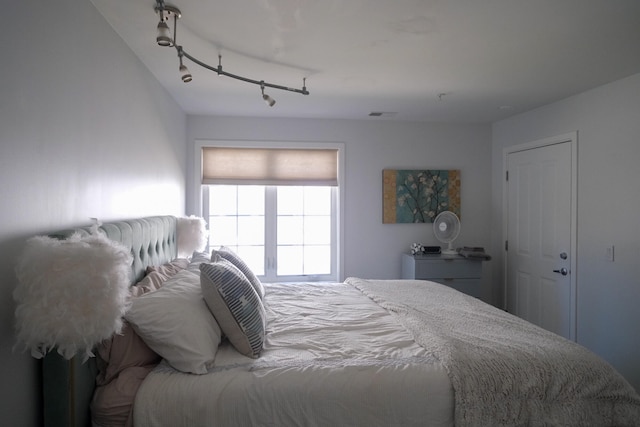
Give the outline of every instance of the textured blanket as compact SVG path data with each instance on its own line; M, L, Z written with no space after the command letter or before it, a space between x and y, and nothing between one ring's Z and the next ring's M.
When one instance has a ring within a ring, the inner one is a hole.
M416 342L429 351L446 366L455 394L455 426L640 426L640 397L628 383L606 362L585 348L480 301L444 286L430 282L410 280L389 281L350 278L346 281L393 314L405 328L412 333Z

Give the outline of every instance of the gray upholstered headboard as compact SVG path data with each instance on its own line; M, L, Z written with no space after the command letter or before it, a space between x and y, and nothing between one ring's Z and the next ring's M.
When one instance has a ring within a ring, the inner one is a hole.
M55 352L50 352L43 359L43 376L44 426L49 427L89 427L91 423L89 406L93 393L97 371L95 359L89 359L85 364L77 356L70 360L66 360ZM177 255L177 218L172 216L157 216L102 224L99 228L111 239L119 242L130 248L134 259L131 274L131 285L142 278L148 266L161 264L175 259ZM65 230L51 234L52 237L65 238L76 232L86 235L90 233L91 227Z

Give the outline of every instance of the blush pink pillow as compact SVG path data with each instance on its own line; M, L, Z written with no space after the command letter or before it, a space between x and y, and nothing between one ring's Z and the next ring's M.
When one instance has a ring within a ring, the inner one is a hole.
M161 358L143 342L143 341L125 320L122 334L113 336L111 340L105 340L98 348L98 359L99 374L96 380L96 388L91 404L91 413L94 426L118 426L130 425L130 416L135 395L141 383L149 372L160 362Z
M97 427L116 426L132 426L132 408L136 392L145 377L160 361L161 357L147 346L127 322L123 321L122 333L114 335L97 346L97 360L99 373L96 380L96 387L91 404L91 413L93 425ZM148 268L146 276L130 288L130 296L135 297L159 289L169 278L187 267L189 260L177 259L161 266Z

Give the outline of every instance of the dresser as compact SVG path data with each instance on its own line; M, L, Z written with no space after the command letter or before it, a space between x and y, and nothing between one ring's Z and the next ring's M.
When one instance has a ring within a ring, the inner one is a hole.
M481 298L482 259L474 258L466 258L459 255L418 255L402 254L402 279L413 279L428 280L440 283L451 287L474 297Z

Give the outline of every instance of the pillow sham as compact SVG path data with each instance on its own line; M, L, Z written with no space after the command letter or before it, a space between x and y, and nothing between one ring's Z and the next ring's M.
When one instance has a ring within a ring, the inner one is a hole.
M176 369L186 373L204 374L213 363L221 337L221 331L203 299L199 275L185 269L168 279L160 289L133 299L130 310L126 313L125 318L149 347L165 359Z
M167 277L168 278L174 275L178 272L188 267L190 261L186 258L177 258L167 263L163 264L159 266L148 266L145 273L157 272Z
M265 333L266 315L262 302L254 288L244 274L230 262L225 259L217 257L215 262L200 264L200 282L204 299L211 312L231 343L241 354L253 358L258 358L263 348Z
M132 408L135 395L140 385L146 376L160 361L161 357L147 346L125 320L121 334L114 335L112 339L106 340L97 347L98 356L97 361L99 373L96 379L96 386L90 406L93 427L131 425Z
M129 288L130 296L133 297L137 297L146 293L154 291L160 288L168 278L168 277L156 271L151 271L142 279L137 283Z
M97 387L94 392L90 405L92 427L133 427L133 403L138 389L142 382L153 368L156 365L149 365L147 366L141 366L129 367L123 370L120 375L106 386L102 387Z
M148 292L154 291L160 288L164 282L182 270L187 269L190 260L178 258L170 262L157 266L148 266L146 270L146 276L129 289L131 296L136 297Z
M261 282L244 261L233 251L229 247L222 246L217 250L213 250L211 260L215 262L215 256L217 255L225 259L230 262L244 274L256 291L261 300L263 299L265 292L263 284Z
M98 374L96 378L96 386L90 406L92 425L96 427L109 426L132 426L132 408L135 395L140 385L146 376L160 361L161 357L145 343L128 323L124 320L121 334L115 334L109 339L105 340L97 346L97 358ZM135 297L159 289L169 277L151 268L147 268L148 274L141 280L130 288L130 296Z
M188 270L198 275L200 274L199 265L204 262L209 262L211 257L210 253L204 252L199 252L197 251L192 254L188 267L187 265L187 270Z

